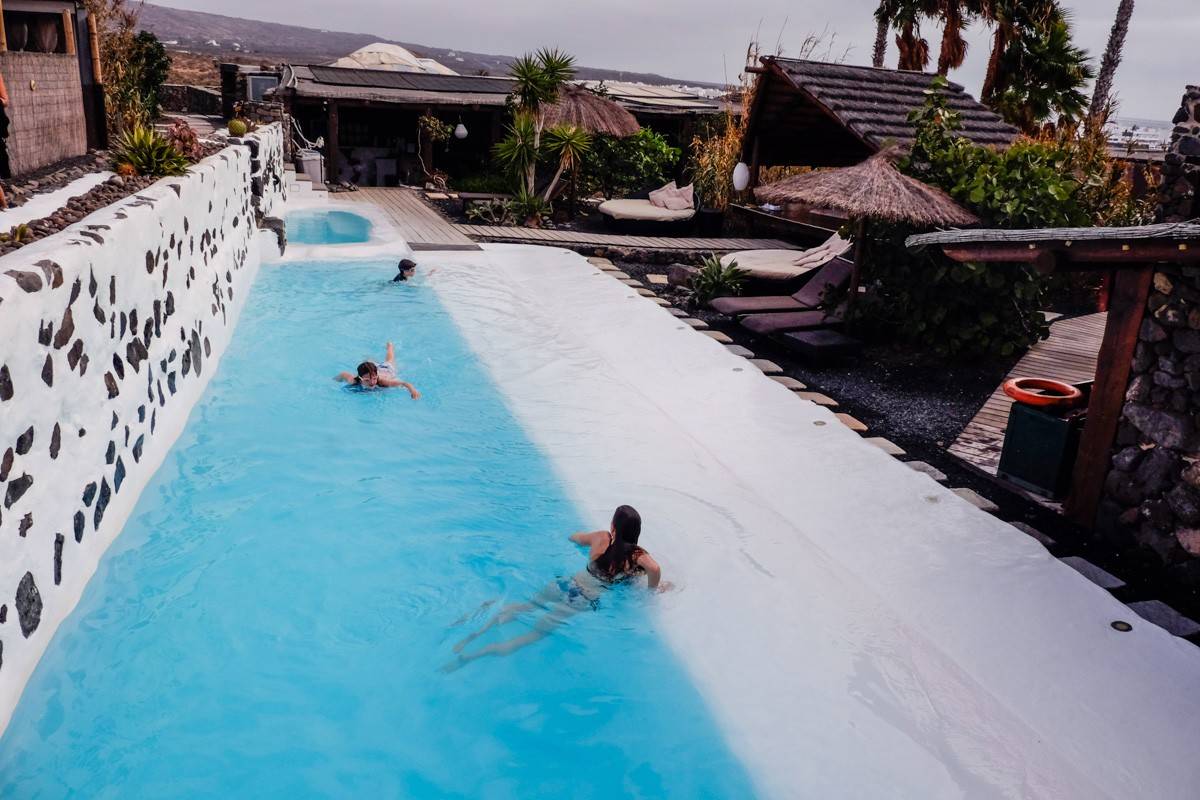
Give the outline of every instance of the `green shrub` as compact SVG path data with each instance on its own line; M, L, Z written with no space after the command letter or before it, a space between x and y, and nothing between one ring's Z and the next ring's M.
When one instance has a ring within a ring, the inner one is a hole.
M539 227L545 217L552 212L552 205L536 193L530 193L521 189L507 205L515 220L528 227Z
M689 304L694 308L703 308L716 297L740 295L749 273L739 268L736 261L732 261L726 266L721 264L720 258L713 253L704 259L698 273L692 278L690 286Z
M452 179L453 189L460 192L469 192L507 194L513 190L513 176L492 172L488 172Z
M248 125L244 120L238 119L229 120L228 127L228 131L231 136L236 137L246 136L248 129Z
M122 135L112 153L112 158L115 165L130 164L139 175L159 177L184 174L189 165L188 158L181 153L164 137L151 128L140 126L131 129Z
M510 202L501 200L475 203L468 206L466 213L467 219L473 222L484 224L509 226L516 222Z
M595 136L590 151L584 155L581 171L581 184L588 193L599 191L605 198L627 195L632 192L666 183L680 158L681 149L671 146L663 136L648 128L643 128L631 137L620 138L604 135Z

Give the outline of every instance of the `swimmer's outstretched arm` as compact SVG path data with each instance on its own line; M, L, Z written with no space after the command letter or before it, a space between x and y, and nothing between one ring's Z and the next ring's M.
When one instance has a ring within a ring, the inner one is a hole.
M647 585L651 590L666 591L672 585L661 581L662 573L660 565L647 553L643 552L637 559L638 566L642 568L647 576Z
M420 392L410 383L403 381L380 377L379 381L379 385L391 388L403 388L408 391L413 400L421 398Z
M609 534L608 531L599 531L573 533L569 538L572 543L582 547L592 547L601 542L607 543Z
M356 376L348 372L343 371L334 377L334 381L345 382L353 382Z

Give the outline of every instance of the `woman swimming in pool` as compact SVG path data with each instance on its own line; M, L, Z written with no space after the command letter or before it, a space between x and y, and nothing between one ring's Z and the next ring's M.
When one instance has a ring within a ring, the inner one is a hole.
M354 386L359 386L367 389L400 387L406 389L414 400L419 399L421 395L412 384L398 379L396 371L394 346L391 342L387 342L385 360L381 363L366 360L357 366L357 376L347 372L342 372L335 376L335 380L347 382Z
M549 584L529 602L511 604L502 609L485 625L456 644L453 650L459 655L444 668L450 671L478 658L491 655L507 655L543 638L570 617L581 611L596 608L602 591L615 584L624 582L642 574L647 575L647 587L658 592L670 589L670 584L662 582L660 565L638 544L641 528L641 517L635 509L627 505L616 508L609 530L572 534L570 541L589 550L587 567L571 577L562 577ZM530 632L499 643L488 645L470 654L463 654L465 647L492 628L502 625L539 607L547 612L536 620Z

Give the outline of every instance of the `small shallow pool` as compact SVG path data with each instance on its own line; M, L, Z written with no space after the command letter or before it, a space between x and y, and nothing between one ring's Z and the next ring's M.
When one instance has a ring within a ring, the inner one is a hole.
M293 212L287 216L286 221L288 242L305 245L326 245L366 243L371 239L372 223L366 217L352 212L321 209L312 209Z

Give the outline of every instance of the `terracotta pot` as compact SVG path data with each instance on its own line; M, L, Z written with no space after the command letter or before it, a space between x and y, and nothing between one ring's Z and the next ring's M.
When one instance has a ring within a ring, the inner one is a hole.
M5 25L8 49L12 51L21 51L25 49L29 39L29 29L27 24L22 21L18 21Z
M48 53L52 53L56 51L58 45L59 37L57 26L55 21L51 19L44 19L37 22L34 31L34 37L36 48L39 52Z

